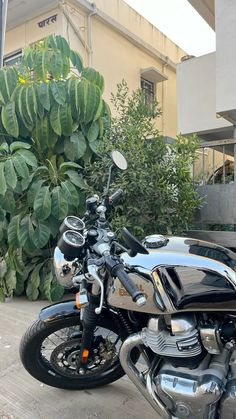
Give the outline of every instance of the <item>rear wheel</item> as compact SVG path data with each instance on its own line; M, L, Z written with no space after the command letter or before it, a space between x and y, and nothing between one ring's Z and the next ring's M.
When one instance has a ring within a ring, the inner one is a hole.
M52 324L48 324L39 320L34 323L26 332L22 339L20 347L20 354L22 362L27 371L35 378L44 383L58 388L69 389L85 389L99 386L111 383L123 376L124 372L120 364L118 355L121 344L127 335L118 329L117 325L110 319L101 318L100 323L95 329L93 343L90 353L88 365L86 373L82 375L77 367L77 361L79 357L82 334L82 326L79 318L74 317L56 321Z

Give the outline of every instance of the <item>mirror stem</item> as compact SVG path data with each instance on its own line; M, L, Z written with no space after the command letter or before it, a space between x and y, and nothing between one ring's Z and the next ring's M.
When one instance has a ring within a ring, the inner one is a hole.
M112 171L114 167L113 163L109 168L109 172L107 185L105 191L105 198L108 194L109 190L111 181Z

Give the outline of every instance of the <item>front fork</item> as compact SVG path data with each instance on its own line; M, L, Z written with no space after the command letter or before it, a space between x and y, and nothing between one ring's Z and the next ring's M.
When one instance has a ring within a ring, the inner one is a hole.
M80 374L85 374L87 369L88 361L91 354L94 337L94 334L97 323L98 314L96 314L96 310L99 305L100 301L100 296L99 292L100 290L96 283L92 287L92 293L90 294L89 303L87 306L81 309L81 314L80 314L83 325L82 340L80 352L80 358L79 356L77 367Z

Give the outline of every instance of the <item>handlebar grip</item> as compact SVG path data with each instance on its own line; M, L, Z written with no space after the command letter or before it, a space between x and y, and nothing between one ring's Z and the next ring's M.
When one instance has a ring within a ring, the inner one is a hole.
M121 199L123 195L123 191L121 188L116 191L110 196L109 197L109 204L113 204Z
M114 276L117 276L123 286L132 298L133 301L139 306L145 305L146 303L146 298L142 292L141 292L133 281L129 276L124 270L122 265L117 265L113 273Z

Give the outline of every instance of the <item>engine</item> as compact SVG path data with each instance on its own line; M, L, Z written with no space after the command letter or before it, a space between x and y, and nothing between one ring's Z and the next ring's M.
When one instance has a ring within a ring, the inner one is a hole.
M179 419L189 418L202 419L214 419L218 418L231 419L236 419L236 363L235 330L235 321L220 324L215 321L208 321L200 322L193 313L184 315L160 316L149 320L148 327L142 330L142 339L145 345L151 348L153 352L162 357L163 362L153 378L156 394L173 416Z

